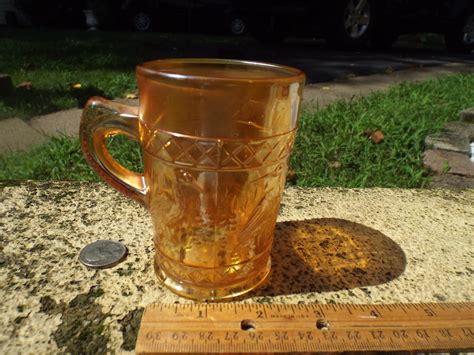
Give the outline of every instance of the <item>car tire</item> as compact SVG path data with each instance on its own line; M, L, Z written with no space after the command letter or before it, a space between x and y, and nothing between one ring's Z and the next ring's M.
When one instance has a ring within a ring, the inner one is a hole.
M17 15L12 11L7 11L5 14L5 22L8 27L12 27L15 28L19 27L19 23Z
M457 22L458 24L449 29L445 34L445 40L446 46L449 51L458 52L462 52L466 53L471 52L474 48L474 11L472 11L460 21Z
M235 36L239 36L243 35L247 32L248 28L248 25L246 19L238 14L235 14L230 16L228 23L228 29L229 33Z
M131 26L134 31L141 32L148 32L152 30L154 25L153 17L151 13L152 12L147 9L137 9L132 12L132 15L130 19Z
M375 0L341 0L327 10L330 11L324 24L323 34L329 46L334 48L349 49L357 49L365 46L369 40L371 36L375 14Z

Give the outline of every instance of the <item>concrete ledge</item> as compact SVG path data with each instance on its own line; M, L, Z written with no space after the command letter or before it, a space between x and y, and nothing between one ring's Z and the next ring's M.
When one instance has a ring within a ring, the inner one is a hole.
M461 120L465 122L472 123L474 123L474 106L473 108L467 109L461 112ZM474 140L474 137L473 138Z
M440 174L446 174L446 173L468 177L474 177L474 163L470 161L469 155L456 152L441 150L436 150L428 149L423 154L423 162L426 167L433 172Z
M432 176L431 186L436 186L437 188L450 189L474 189L474 178L467 177L459 175L449 174L441 174Z
M461 121L447 122L442 131L436 134L433 134L426 137L425 142L426 146L431 148L461 153L468 155L470 154L470 142L474 137L474 124Z
M133 349L137 327L143 307L151 302L188 303L170 292L157 282L152 266L153 248L151 223L146 211L103 184L50 182L44 183L13 183L1 182L0 187L0 240L3 248L0 253L0 328L0 353L55 353L59 352L90 353L119 352ZM360 190L340 189L305 189L291 188L286 190L277 227L273 252L273 273L268 283L248 296L244 302L277 303L369 303L471 301L474 293L472 278L474 199L474 191L371 189ZM105 270L90 270L78 263L78 253L83 246L98 239L117 239L126 244L129 250L128 259L114 268Z

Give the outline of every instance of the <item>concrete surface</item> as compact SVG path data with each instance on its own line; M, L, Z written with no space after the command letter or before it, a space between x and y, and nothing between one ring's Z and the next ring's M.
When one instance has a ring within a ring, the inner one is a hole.
M0 260L0 354L73 352L90 353L119 352L133 348L142 308L151 302L174 303L189 303L165 289L155 278L152 263L153 251L151 222L145 210L103 184L55 182L39 183L18 183L0 182L1 245ZM273 272L268 282L239 302L282 303L334 303L453 302L472 301L474 293L473 269L472 262L474 255L474 191L373 189L356 190L342 189L305 189L291 188L285 191L273 249ZM129 249L128 258L121 264L107 270L90 270L78 262L78 253L86 244L99 239L114 239L122 241Z
M446 173L468 177L474 177L474 163L470 161L469 155L461 153L443 150L428 149L423 154L423 162L426 167L433 172L440 174Z
M385 90L392 86L405 81L410 82L433 79L445 75L459 73L470 73L474 72L474 65L468 64L458 64L454 63L441 66L409 69L382 74L377 74L366 76L355 77L351 79L310 85L305 86L303 107L310 109L314 106L323 107L339 99L350 99L354 97L366 95L374 91Z
M474 123L474 107L469 109L468 109L461 112L461 120L465 122Z
M448 122L439 133L433 134L426 137L425 141L426 149L423 155L423 163L430 173L434 175L431 182L431 187L461 189L470 188L474 188L474 161L471 156L471 145L474 138L474 123L465 118L472 109L461 112L461 121Z
M47 137L37 131L26 122L18 118L10 118L12 119L0 120L0 154L14 151L25 150L39 144L43 143L47 141Z
M474 178L459 175L449 174L440 174L432 176L431 181L431 187L446 189L452 189L456 190L463 189L474 189Z
M162 58L191 57L213 57L263 61L288 65L300 68L307 73L308 80L311 84L336 80L342 80L355 76L359 76L424 67L439 66L451 63L467 63L474 64L473 54L467 54L451 53L445 50L441 40L439 45L432 44L426 49L417 48L416 41L400 39L391 50L376 50L368 49L353 51L329 49L323 40L317 39L289 38L282 43L272 44L263 44L246 37L235 38L231 41L213 41L210 36L206 42L198 41L192 36L185 36L158 42L149 41L142 43L151 48L155 46L157 55Z
M445 150L453 152L462 153L466 155L470 155L470 143L474 138L474 124L463 121L455 121L446 123L442 131L436 134L430 135L426 137L425 142L426 146L435 149Z
M65 135L74 137L78 135L79 130L80 118L82 113L82 109L73 108L75 109L66 110L32 118L28 123L33 128L37 131L46 136Z

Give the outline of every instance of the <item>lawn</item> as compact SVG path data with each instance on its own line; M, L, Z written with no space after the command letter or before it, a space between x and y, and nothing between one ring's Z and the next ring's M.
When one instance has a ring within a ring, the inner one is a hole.
M427 135L440 131L447 121L459 120L459 111L474 106L474 74L461 74L419 83L406 83L394 87L387 92L376 92L366 97L347 102L339 102L315 113L308 112L303 114L294 154L291 161L299 186L364 187L398 187L405 188L426 187L430 180L423 166L422 155L425 148L424 141ZM364 134L368 130L384 132L384 140L377 145Z
M300 119L300 128L291 162L292 174L291 183L305 187L326 186L335 187L400 187L404 188L425 187L430 181L422 163L422 155L426 135L439 131L445 122L458 119L460 110L474 106L474 74L460 74L420 83L407 83L394 87L386 92L380 92L348 102L341 101L314 112L304 112ZM53 139L48 143L31 151L0 158L0 179L80 180L97 181L98 177L92 172L83 159L78 140L64 137ZM123 137L115 137L109 143L112 154L128 167L138 172L142 169L140 149L137 144ZM385 139L377 144L367 137L365 131L382 131Z
M31 84L31 89L16 89L14 93L7 97L0 97L0 119L15 117L26 119L39 115L75 107L82 107L88 97L98 95L110 98L120 98L136 91L134 70L137 63L160 58L171 58L187 56L211 56L232 57L241 55L242 48L252 48L255 52L262 46L247 36L239 37L156 33L141 33L96 31L61 31L34 29L14 30L0 29L0 72L10 74L15 86L26 82ZM275 48L267 52L270 57L274 55ZM410 46L417 42L408 40Z
M135 64L154 59L178 57L185 55L182 48L197 47L211 45L217 48L220 44L232 41L232 46L238 46L240 42L250 40L246 38L237 39L225 37L198 35L190 36L179 34L151 33L131 33L109 32L26 30L0 30L0 72L9 74L15 86L25 82L31 82L31 89L16 89L14 93L7 97L0 97L0 118L20 117L26 119L39 115L74 107L81 107L89 96L98 95L110 98L124 97L128 94L136 91L135 76ZM80 88L73 86L80 83Z

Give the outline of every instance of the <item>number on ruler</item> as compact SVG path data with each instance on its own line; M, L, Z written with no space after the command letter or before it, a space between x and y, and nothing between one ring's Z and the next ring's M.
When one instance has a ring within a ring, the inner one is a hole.
M238 340L239 338L238 332L236 331L232 332L226 332L225 339L225 340L229 341L230 340Z
M150 341L154 341L161 340L161 334L158 332L148 332L147 334L146 332L145 338Z
M288 333L284 331L285 332L277 332L273 333L275 334L275 339L278 341L288 340Z
M406 332L405 330L394 330L393 333L394 337L398 339L407 339L409 337Z
M187 340L188 338L188 336L186 332L173 332L171 338L176 341L181 340Z
M313 335L311 331L307 331L305 332L299 331L298 334L300 340L313 340Z
M421 339L425 339L430 338L426 329L419 329L416 331L416 335Z
M433 310L431 308L427 307L423 309L425 310L424 311L427 316L431 317L435 316L435 314Z
M335 332L329 331L327 332L322 333L324 334L324 338L327 340L329 340L334 341L332 340L337 340L337 336Z
M260 333L250 332L249 333L248 332L250 339L259 341L263 340L263 335Z
M376 310L372 310L370 313L371 316L377 318L381 317L381 314Z
M440 329L440 333L442 337L447 338L452 338L452 335L450 331L448 330L450 329Z
M199 339L202 340L213 340L213 332L211 331L207 332L200 332L199 335Z
M377 340L381 340L385 338L384 333L383 335L383 331L375 330L377 331L370 331L370 332L372 335L373 339Z
M466 321L472 321L471 305L466 306L455 304L450 305L423 304L419 305L386 306L378 305L348 306L344 312L344 305L336 308L323 305L303 306L293 305L291 317L287 314L290 309L286 306L248 307L249 315L253 320L241 320L236 308L223 306L182 307L162 305L148 309L144 316L149 318L146 326L142 325L139 345L149 349L191 349L205 351L211 351L225 342L230 348L242 346L252 352L252 350L313 349L319 344L335 350L357 350L369 346L373 349L387 347L393 350L433 349L437 346L462 345L462 349L467 349L474 339L474 326ZM329 328L330 313L342 311L337 316L350 325L340 330L336 321ZM171 319L177 327L171 329L160 317L160 312ZM188 329L178 325L182 322L194 322L193 327ZM241 321L241 329L246 331L234 330L234 322ZM298 328L288 327L288 322L297 322ZM206 327L210 322L217 322L215 327ZM261 322L261 329L257 332L255 324ZM214 312L221 312L222 316L214 317ZM208 316L208 312L212 312L212 316ZM351 323L354 318L356 323Z
M315 310L314 313L317 318L323 318L324 316L321 311L317 310Z
M360 335L359 331L347 331L347 338L350 340L354 340L356 341L361 339L361 335Z

